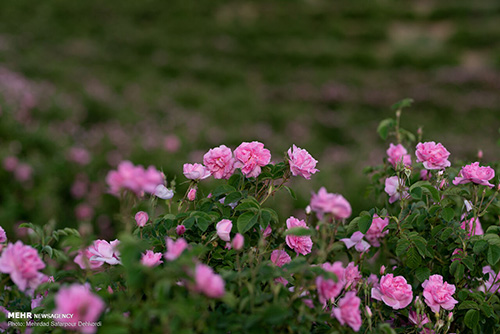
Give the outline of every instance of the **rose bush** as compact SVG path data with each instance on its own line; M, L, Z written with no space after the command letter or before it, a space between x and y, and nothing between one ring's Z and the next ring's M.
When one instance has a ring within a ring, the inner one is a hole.
M456 164L448 160L450 154L442 143L425 142L400 127L401 110L410 103L406 100L395 106L397 118L384 120L377 129L383 139L393 136L397 144L391 143L382 165L365 168L372 181L373 207L352 218L349 200L324 188L312 193L309 205L302 213L278 213L266 205L282 189L295 196L287 184L292 177L314 178L317 162L308 152L293 145L282 162L272 162L271 153L260 142L246 142L234 150L224 145L212 149L203 156L203 163L184 164L183 172L188 186L185 193L176 193L175 182L166 180L156 167L144 168L125 161L107 175L110 194L120 205L119 213L123 226L117 236L101 239L82 228L54 229L53 222L42 226L26 223L21 226L30 230L24 241L17 241L0 229L0 298L3 307L0 313L0 328L28 333L63 332L63 327L6 326L8 312L71 313L86 324L67 327L81 333L107 332L196 333L493 333L499 331L500 309L499 288L500 238L497 165L487 166ZM199 184L211 177L217 179L218 184L207 192ZM410 151L414 148L416 157L413 165ZM29 325L27 319L15 319L20 322ZM100 321L101 327L88 325Z

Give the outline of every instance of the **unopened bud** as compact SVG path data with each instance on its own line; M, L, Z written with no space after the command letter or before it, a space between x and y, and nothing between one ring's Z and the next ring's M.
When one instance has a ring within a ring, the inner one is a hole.
M370 310L369 306L365 306L365 310L367 315L367 317L371 318L373 315L371 309Z
M312 212L310 205L308 205L305 209L305 211L307 215L311 214L311 210Z
M450 312L448 315L447 319L449 323L450 321L450 324L453 320L453 312Z
M482 150L478 150L478 151L477 155L478 159L482 159L483 157L483 151Z
M196 197L197 189L195 188L191 188L188 193L187 197L189 201L194 201Z

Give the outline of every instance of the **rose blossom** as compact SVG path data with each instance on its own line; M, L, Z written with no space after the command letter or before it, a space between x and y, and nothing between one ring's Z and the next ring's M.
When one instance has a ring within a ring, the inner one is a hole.
M411 322L416 325L418 326L416 327L422 328L423 325L430 322L430 321L426 314L424 314L418 315L416 311L411 310L408 317L410 321Z
M407 152L407 151L401 144L395 145L391 143L389 148L388 148L386 152L388 156L388 161L392 164L395 169L397 165L397 164L401 162L402 161L405 166L410 166L412 162L411 161L411 157Z
M8 240L7 239L7 238L5 230L0 226L0 243L2 243Z
M234 168L241 168L242 173L247 177L257 177L261 172L261 167L265 166L269 163L271 159L271 155L269 150L264 148L264 144L256 141L251 142L244 142L237 147L234 152L235 157L235 161Z
M142 255L141 260L141 264L142 264L149 267L154 267L164 262L161 259L161 258L163 254L161 252L155 253L151 250L147 250L147 252L143 254Z
M388 230L384 231L384 228L388 226L389 220L387 217L383 219L374 213L372 223L365 235L366 240L374 247L380 247L380 242L378 241L390 232Z
M93 256L89 259L93 261L98 261L110 264L111 265L120 264L119 253L116 248L119 243L118 239L111 242L108 242L104 240L97 240L93 242L93 246L88 248L89 251Z
M30 246L24 245L21 241L17 241L15 244L9 243L0 255L0 272L10 275L11 280L16 284L21 291L26 291L27 288L36 289L46 276L38 271L46 267L41 259L36 249Z
M135 216L135 220L138 226L140 227L144 227L147 222L149 218L148 214L147 213L143 211L138 211Z
M495 175L495 171L491 167L487 166L479 166L479 162L476 162L469 165L464 166L459 173L457 177L452 181L454 185L465 184L471 182L481 185L484 185L492 188L495 186L487 181L491 180Z
M133 192L138 196L141 196L144 192L152 194L155 192L156 186L164 183L164 178L163 174L152 166L149 166L147 170L142 166L135 166L129 161L122 161L118 166L117 170L110 171L106 177L106 182L109 187L109 192L117 197L122 190L129 190Z
M264 239L268 237L272 234L272 229L270 224L268 224L268 225L265 229L261 229L263 228L261 226L260 228L262 232L262 235Z
M357 265L354 265L354 262L350 262L347 267L346 267L344 272L345 288L347 289L356 287L358 282L362 279L362 277L361 273L360 273Z
M201 164L197 164L199 163L191 164L187 163L183 165L183 174L184 174L186 178L193 180L202 180L208 178L211 174L209 170L204 166Z
M99 261L91 260L90 259L94 256L92 252L89 251L89 248L94 248L94 245L92 245L87 248L83 250L79 250L77 255L74 259L74 262L79 265L80 269L95 269L102 266L104 263L103 261Z
M449 284L447 282L443 282L443 277L437 274L435 275L431 275L428 280L426 280L421 284L424 289L423 295L425 299L425 303L430 307L433 312L439 312L441 307L447 310L452 310L457 302L452 296L455 292L455 285Z
M275 265L279 267L283 267L282 266L291 262L291 257L283 250L274 250L271 254L271 262ZM275 282L283 284L285 287L288 283L288 281L282 277L280 277L275 279Z
M359 252L363 252L367 251L370 247L370 245L365 241L363 239L364 234L359 231L355 231L351 237L352 238L344 238L339 240L343 242L344 242L347 248L348 249L349 249L355 245L355 249Z
M68 156L68 160L69 160L78 164L83 165L87 165L90 161L91 159L90 154L86 149L77 147L72 147L69 151Z
M418 143L416 147L416 151L415 153L417 157L417 162L423 162L424 167L427 169L443 169L450 166L452 164L447 160L450 154L444 146L440 143L436 144L437 143L433 142Z
M326 279L322 276L318 276L316 279L316 285L320 302L325 305L328 300L333 301L340 293L345 284L344 278L345 274L345 270L343 267L342 262L338 261L332 264L328 263L321 264L321 266L324 270L335 274L337 278L337 283L332 279Z
M231 221L232 220L224 219L220 221L219 221L216 226L217 233L218 237L224 241L229 242L230 240L230 233L233 225Z
M244 236L239 233L237 233L233 239L232 242L232 247L236 250L240 250L243 248L244 244Z
M352 211L351 207L349 203L342 195L336 194L328 193L324 187L321 187L317 194L313 193L312 194L310 205L311 209L312 210L317 213L318 219L322 219L324 214L332 214L335 219L346 219L351 215Z
M398 276L394 277L393 274L388 274L381 277L379 287L373 287L371 291L371 297L377 300L381 300L387 305L395 309L400 309L404 308L410 304L413 298L413 294L411 286L407 283L406 279L402 276Z
M55 297L56 309L52 312L55 314L73 314L73 318L58 318L58 322L67 323L69 329L78 329L85 334L94 334L98 327L84 324L87 322L91 323L97 321L104 310L105 305L101 298L91 292L87 286L78 284L74 284L68 287L61 288ZM74 323L76 324L81 322L85 325L72 326L70 324Z
M403 198L407 198L409 196L407 191L407 187L400 185L400 181L398 177L397 176L393 176L388 178L385 180L385 192L390 196L389 201L390 205L391 204L400 199L401 195L400 193L400 189L402 189L402 192Z
M222 144L221 146L211 149L205 154L203 158L203 162L206 167L213 176L217 179L228 179L234 172L234 160L232 152L229 148Z
M194 201L196 197L197 190L196 186L195 188L191 188L188 193L187 197L189 201Z
M293 145L288 151L290 170L293 176L301 176L306 179L310 179L311 175L319 171L319 170L315 168L318 161L313 158L305 149L298 148L297 146Z
M497 291L500 287L500 276L489 266L484 266L482 270L483 275L489 274L488 275L488 280L482 285L477 290L487 293L485 292L490 291L494 292Z
M184 234L186 230L186 227L183 225L178 225L176 228L176 234L180 236Z
M311 252L312 248L312 240L310 236L304 236L286 235L286 242L289 247L295 251L300 254L305 255ZM296 227L301 227L309 229L306 224L304 220L300 220L292 216L286 220L287 230Z
M174 195L174 191L165 187L163 184L158 184L160 185L157 185L154 191L154 195L158 197L159 198L166 200L172 199Z
M179 238L179 239L175 241L167 236L166 241L167 251L168 252L164 253L164 258L168 261L172 261L178 258L182 253L188 246L187 241L183 238Z
M346 293L344 297L339 300L338 304L338 308L332 308L332 314L340 323L342 325L346 324L350 326L354 331L359 332L362 322L361 318L360 305L361 300L356 295L356 293L351 291Z
M467 231L468 232L468 236L479 235L483 235L484 233L479 218L476 218L475 223L475 231L473 231L474 225L474 218L470 218L472 219L466 219L462 220L461 224L461 228Z
M196 264L195 275L196 290L203 293L207 296L211 298L219 298L225 295L225 283L221 276L217 274L215 274L212 268L204 264Z

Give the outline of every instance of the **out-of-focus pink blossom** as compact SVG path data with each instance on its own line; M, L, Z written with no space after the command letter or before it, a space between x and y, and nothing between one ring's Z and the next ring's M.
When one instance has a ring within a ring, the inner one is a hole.
M198 291L203 293L207 296L211 298L220 298L224 296L225 292L225 283L221 276L217 274L215 274L212 268L206 265L202 264L197 264L195 271L195 280L197 292Z
M385 227L387 227L389 223L389 218L382 219L376 214L373 215L372 223L365 235L366 240L374 247L380 247L379 239L383 238L384 236L388 234L388 230L384 231Z
M93 208L88 204L86 203L80 203L75 209L75 215L77 219L81 221L84 220L88 220L93 217L94 212Z
M86 165L90 162L91 158L89 153L86 149L77 147L72 147L69 151L68 155L68 159L71 161L81 165Z
M147 250L146 253L143 254L141 258L141 262L144 266L153 267L157 266L163 262L161 259L163 254L161 252L155 253L151 250Z
M7 238L5 230L0 226L0 243L2 243L8 240L7 239Z
M421 180L427 181L430 180L431 176L431 172L428 170L424 169L420 171L420 176Z
M135 216L135 220L138 226L140 227L144 227L148 221L149 219L149 217L147 213L143 211L138 211Z
M287 253L286 251L282 250L274 250L271 254L271 259L272 263L279 267L283 267L282 266L291 262L291 258Z
M121 264L119 254L120 253L116 250L119 243L118 239L111 242L99 239L99 240L94 241L93 246L88 248L89 251L93 256L89 259L93 261L98 261L112 265Z
M393 176L388 178L385 180L385 192L390 196L389 201L390 205L401 198L401 192L403 198L408 198L409 195L407 191L407 187L404 187L404 185L400 184L400 180L397 176Z
M448 310L452 310L458 302L452 296L455 292L455 285L443 282L443 277L437 274L435 275L431 275L428 280L426 280L421 284L424 289L423 295L425 299L425 303L430 307L433 312L439 312L441 308Z
M351 215L352 211L351 207L349 203L343 196L338 194L328 193L324 187L321 187L317 194L313 193L312 194L310 205L311 209L316 213L319 219L323 219L324 214L330 214L336 219L346 219Z
M452 164L447 160L450 154L444 146L440 143L436 144L437 143L433 142L418 143L416 147L416 151L415 153L417 157L417 162L422 162L426 169L443 169L450 166Z
M178 225L176 228L176 234L179 236L183 235L186 231L186 227L183 225Z
M251 142L243 142L235 149L234 153L235 159L234 168L241 168L242 173L247 177L257 177L261 172L261 167L265 166L270 163L271 158L271 154L269 150L264 148L264 144L256 141Z
M98 327L87 324L89 323L96 322L99 318L105 307L105 305L101 298L91 292L87 286L78 284L74 284L68 287L61 288L55 297L56 309L52 312L55 314L73 314L73 318L58 318L59 322L67 323L68 327L65 328L78 330L84 334L90 334L95 333Z
M90 252L88 248L95 248L94 244L83 250L79 250L77 255L74 260L74 262L78 264L81 269L95 269L102 266L105 263L102 261L98 261L92 260L90 259L94 256L94 252Z
M344 238L339 240L343 242L344 242L347 248L349 249L354 246L357 251L363 253L361 252L365 252L370 248L370 244L364 240L363 241L364 234L359 231L355 231L351 237L352 238Z
M232 247L236 250L240 250L243 248L244 244L244 236L239 233L237 233L233 239L232 242Z
M398 276L394 277L393 274L388 274L380 278L380 283L377 287L373 287L371 291L371 297L377 300L383 301L387 305L395 309L400 309L404 308L410 304L413 298L413 294L411 286L407 283L406 279L402 276Z
M31 305L31 309L41 306L41 304L44 298L48 295L48 291L45 291L45 292L38 294L33 298L32 297ZM53 276L47 277L49 276L43 276L45 277L41 280L41 284L49 282L55 282L54 278Z
M346 293L344 297L340 299L338 303L338 307L332 309L332 314L340 323L342 325L346 324L350 326L355 332L359 331L362 323L361 316L360 306L361 300L356 295L356 293L351 291Z
M19 163L19 161L17 157L13 156L9 156L3 159L3 166L6 171L13 172L17 167Z
M166 136L164 140L164 149L168 152L174 153L178 151L180 149L181 143L180 139L175 135L171 134L171 135Z
M218 237L224 241L229 242L231 238L230 237L230 233L233 225L231 221L231 220L226 219L222 219L222 220L218 222L216 226L217 233Z
M147 170L140 166L135 166L129 161L122 161L118 166L117 170L110 171L106 177L106 183L108 184L110 193L117 196L124 190L130 190L138 196L140 196L145 192L150 194L154 193L158 185L163 185L164 181L164 177L162 173L154 168L153 166L149 166Z
M286 242L289 247L295 251L300 254L305 255L311 252L313 243L310 236L304 236L286 235ZM301 227L309 229L306 224L304 220L300 220L292 216L287 219L286 224L288 229L296 227Z
M186 178L193 180L202 180L208 178L211 174L209 170L204 166L201 164L197 164L199 163L191 164L187 163L183 165L183 174L184 174Z
M168 252L164 253L164 258L168 261L172 261L178 258L182 253L188 246L188 244L184 238L180 238L175 241L170 238L167 237L166 240L167 251Z
M188 193L187 197L189 201L194 201L196 197L197 189L198 188L191 188Z
M345 288L346 290L351 288L352 289L356 287L358 283L362 278L362 276L360 272L359 271L358 266L353 263L355 262L350 262L346 268L345 267L344 274Z
M235 169L234 164L235 163L231 149L222 144L221 146L211 149L205 154L203 158L203 162L206 167L213 176L217 179L228 179L233 174Z
M345 270L341 262L338 261L332 264L330 263L325 263L321 265L324 270L335 274L337 278L337 283L332 279L327 279L322 276L318 276L316 279L316 285L318 292L319 299L322 304L326 304L327 301L334 301L334 298L338 296L343 288L345 284L344 275L345 277Z
M31 166L27 164L23 163L19 163L14 171L14 175L16 179L20 182L25 182L30 180L32 176L33 170Z
M0 258L0 272L10 275L11 280L16 284L21 291L25 291L29 288L32 289L36 289L47 276L37 271L45 268L45 264L41 259L36 249L35 249L30 246L24 245L21 241L17 241L15 244L9 243L6 248L2 252Z
M78 199L82 198L87 194L89 186L89 182L87 177L83 174L79 174L73 183L71 187L71 193L74 198Z
M452 181L454 185L465 184L471 182L481 185L484 185L492 188L495 186L488 181L492 179L495 175L495 171L491 167L487 166L479 166L479 162L474 162L474 163L464 166L459 173L457 177Z
M480 150L478 150L477 156L480 161L483 157L483 152L480 148Z
M310 179L311 175L319 171L319 170L315 168L318 161L313 158L306 150L293 145L288 151L288 155L289 159L290 169L293 176L301 176L306 179Z
M479 218L476 218L475 223L475 224L474 223L474 218L470 218L472 219L463 219L461 223L461 228L467 231L468 232L468 236L479 235L483 235L484 233ZM475 229L473 232L474 225L475 225Z
M388 148L386 152L388 156L388 161L392 164L394 168L396 167L398 163L402 162L405 166L410 166L412 162L411 161L411 157L407 152L407 151L401 144L395 145L391 143L389 148Z

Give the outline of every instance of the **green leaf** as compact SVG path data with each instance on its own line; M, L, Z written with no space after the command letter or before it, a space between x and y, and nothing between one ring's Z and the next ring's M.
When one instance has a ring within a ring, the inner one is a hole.
M358 221L359 231L364 234L368 231L372 223L373 219L371 215L362 215Z
M414 101L412 98L406 98L402 100L401 100L391 106L391 108L394 112L395 111L410 107Z
M243 234L249 230L257 223L259 215L252 212L245 212L238 218L237 223L238 232L242 234Z
M475 260L473 256L468 256L462 259L462 263L464 263L470 271L473 271L475 266Z
M249 198L241 200L239 205L234 209L236 210L243 211L255 209L256 210L260 210L260 205L253 197L249 197Z
M390 129L394 127L395 123L395 120L391 118L389 118L382 120L379 124L377 130L378 133L383 140L386 140Z
M211 222L211 221L201 217L196 217L196 224L201 231L204 232L206 231L208 227Z
M415 275L420 282L424 282L425 280L429 278L431 272L429 268L425 267L420 267L416 269L415 274Z
M450 227L449 227L445 229L444 230L441 235L440 238L443 241L447 240L452 233L453 233L453 229Z
M428 190L432 197L435 202L440 202L440 198L438 190L433 186L431 185L422 185L422 188L424 188Z
M485 250L488 246L488 242L484 240L479 240L475 242L473 247L473 251L475 254L479 254Z
M468 309L472 309L479 310L479 307L477 303L473 301L469 300L467 300L459 304L458 308L459 310Z
M424 238L418 237L417 238L413 238L412 240L418 251L423 258L425 258L427 251L427 243Z
M483 303L479 306L481 310L488 318L494 315L494 313L493 308L486 303Z
M467 327L471 329L472 329L478 325L479 319L479 313L477 310L471 309L465 314L465 316L464 321Z
M241 192L237 191L233 192L232 192L227 195L224 200L224 204L227 205L231 204L236 202L242 198L242 196Z
M447 222L450 222L453 218L455 213L453 209L449 207L445 208L444 208L441 214L442 218Z
M454 274L455 280L456 283L460 282L464 277L464 274L465 268L463 264L459 263L456 268L456 270Z
M483 239L487 241L490 245L495 245L499 247L500 247L500 238L498 235L494 234L485 234L484 236L483 234Z
M186 229L190 229L194 224L196 220L196 217L191 217L187 219L186 218L183 222L183 226L184 225Z
M292 191L294 190L288 187L289 186L284 186L284 188L285 188L292 198L292 199L297 200L297 197L294 191Z
M488 251L487 254L487 260L490 265L493 266L500 260L500 247L499 247L495 245L489 245Z
M397 244L396 251L396 255L399 257L405 254L408 249L410 246L410 242L406 240L402 239L400 239Z
M500 226L497 226L493 225L488 227L485 234L492 234L496 235L500 234Z
M284 235L287 236L287 235L302 236L309 236L314 234L314 230L302 227L294 227L285 231Z
M225 184L219 186L212 192L212 196L215 197L216 197L223 194L227 194L233 192L237 191L236 190L235 188L229 185Z
M421 199L422 195L422 189L421 187L417 187L413 189L410 193L411 197L415 199Z
M52 247L51 247L47 245L43 247L41 251L47 253L51 259L53 256L53 251Z
M414 249L413 247L409 249L407 253L407 264L409 268L415 269L419 267L421 263L422 259L418 252L415 248Z
M261 214L264 214L264 212L269 213L270 217L272 218L269 220L275 223L278 223L279 221L278 215L277 214L275 210L268 208L264 208L261 210ZM267 228L267 225L266 226Z

